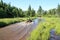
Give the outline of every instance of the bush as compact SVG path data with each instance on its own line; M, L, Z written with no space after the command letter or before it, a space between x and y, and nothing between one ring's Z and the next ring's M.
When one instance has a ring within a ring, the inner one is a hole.
M2 22L0 22L0 28L1 28L7 25L6 23Z

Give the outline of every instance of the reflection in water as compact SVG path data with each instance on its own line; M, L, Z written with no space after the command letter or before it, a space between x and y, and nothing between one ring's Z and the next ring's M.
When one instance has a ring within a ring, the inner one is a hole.
M42 19L36 18L38 19L33 20L32 28L34 28L32 29L36 28L40 21L41 23Z

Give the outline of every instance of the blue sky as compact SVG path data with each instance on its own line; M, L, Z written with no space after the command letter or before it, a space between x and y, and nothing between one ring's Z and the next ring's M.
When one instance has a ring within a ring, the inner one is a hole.
M20 9L27 10L30 4L31 6L34 10L38 10L39 6L43 6L41 7L45 10L53 9L51 8L56 8L59 3L60 5L60 0L2 0L6 3L10 3L12 6L16 6L18 8L22 8Z

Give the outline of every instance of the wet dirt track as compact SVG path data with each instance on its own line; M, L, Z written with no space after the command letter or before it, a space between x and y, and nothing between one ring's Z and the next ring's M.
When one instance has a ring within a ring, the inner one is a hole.
M37 24L33 22L29 23L23 22L19 23L18 23L10 25L11 26L6 26L5 28L1 28L0 31L0 40L26 40L30 33L35 27ZM37 21L36 20L36 22L37 22Z

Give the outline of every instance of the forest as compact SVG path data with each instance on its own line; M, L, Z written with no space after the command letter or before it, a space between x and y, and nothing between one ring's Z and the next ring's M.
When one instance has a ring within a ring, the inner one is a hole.
M43 9L40 5L39 7L37 11L37 13L33 8L32 9L30 4L28 8L28 9L24 11L20 8L14 7L16 6L11 6L11 4L7 4L5 3L1 0L0 5L0 18L10 18L23 17L28 17L41 16L60 16L60 5L58 4L57 8L55 8L48 10L43 10Z

